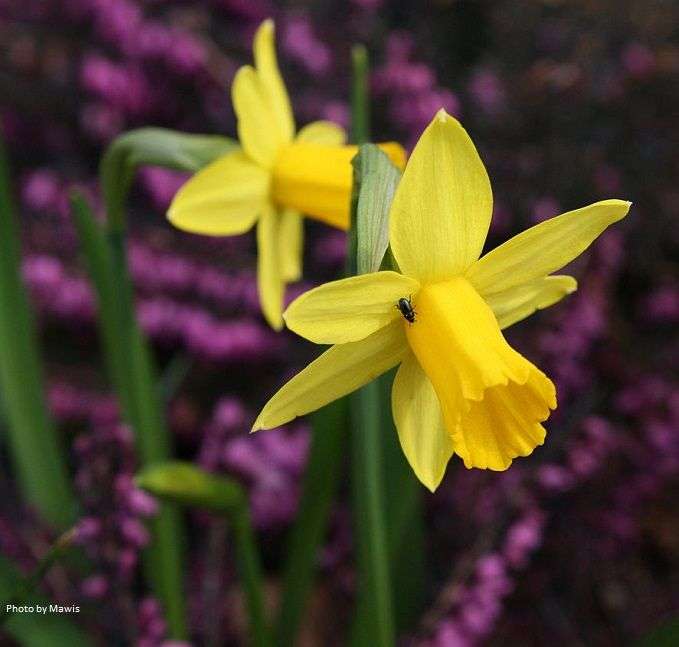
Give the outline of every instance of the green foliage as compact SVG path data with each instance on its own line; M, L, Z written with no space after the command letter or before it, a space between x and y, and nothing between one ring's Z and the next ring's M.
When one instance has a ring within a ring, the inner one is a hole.
M250 633L253 644L257 647L266 647L272 644L264 609L261 563L251 524L247 495L240 484L231 479L211 474L189 463L176 461L152 466L142 471L137 477L136 481L139 486L161 499L175 504L203 508L226 515L232 526L239 570L245 594L250 620Z
M140 166L151 165L194 172L237 146L232 140L217 136L191 135L160 128L142 128L121 135L111 143L100 163L100 178L106 211L106 222L103 227L96 222L84 201L76 196L73 201L74 217L96 294L100 313L99 326L109 373L120 400L124 418L133 428L140 459L145 466L168 460L171 456L171 445L164 417L161 394L148 345L138 326L134 311L134 295L127 267L125 236L125 206L135 173ZM171 636L182 639L186 634L184 597L182 591L182 565L183 533L177 511L163 505L160 514L152 521L153 541L145 556L147 574L166 609Z
M169 434L166 428L160 397L148 347L135 319L132 289L126 265L124 241L121 232L107 233L94 217L85 201L77 195L72 198L72 211L88 269L96 293L99 312L98 324L109 374L120 400L124 419L133 427L141 464L148 465L166 460L171 456ZM159 515L151 521L152 543L145 555L147 576L165 607L172 635L177 638L185 636L185 610L182 589L182 558L183 536L177 512L168 506L162 506Z
M7 164L4 148L0 142L0 239L2 246L0 257L0 393L7 422L5 436L21 491L27 502L34 506L47 521L62 529L74 523L77 506L71 490L61 443L46 404L42 367L34 320L20 272L20 247L19 234L14 217Z

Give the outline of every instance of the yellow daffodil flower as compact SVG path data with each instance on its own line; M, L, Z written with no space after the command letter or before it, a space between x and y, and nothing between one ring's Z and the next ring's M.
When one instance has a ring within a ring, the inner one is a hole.
M544 422L556 406L555 386L538 368L509 346L500 330L556 302L577 288L573 277L549 275L580 255L606 227L626 216L631 203L619 200L605 200L534 225L479 259L488 231L493 204L489 178L471 139L458 121L441 110L422 135L407 165L390 210L390 244L401 272L382 271L328 283L301 295L283 314L288 326L302 336L319 344L335 344L279 390L263 409L252 430L273 428L350 393L400 363L392 389L392 410L402 449L420 481L432 491L439 485L450 457L457 453L468 467L505 470L515 457L529 455L545 438Z
M282 303L286 283L299 280L301 273L303 227L301 212L343 230L348 228L352 172L351 161L358 147L345 145L345 132L332 122L320 121L309 124L296 133L289 97L279 71L275 51L273 22L267 19L259 28L254 39L255 67L245 65L236 73L232 87L232 100L238 123L238 134L241 147L214 161L191 178L177 193L168 211L168 219L178 228L195 233L218 236L243 234L257 224L258 263L258 287L263 313L273 328L282 328ZM403 168L406 154L399 144L388 143L380 146L398 167Z

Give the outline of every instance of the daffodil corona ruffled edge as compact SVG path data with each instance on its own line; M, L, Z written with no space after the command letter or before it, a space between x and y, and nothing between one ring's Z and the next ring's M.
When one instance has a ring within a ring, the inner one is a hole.
M556 406L556 391L548 377L507 343L500 330L556 302L578 287L573 277L552 274L583 252L608 226L627 215L631 202L609 199L561 215L531 227L479 259L488 231L492 209L492 195L487 173L468 134L454 118L440 110L421 137L407 165L390 210L390 244L401 272L383 271L327 283L298 297L283 314L288 327L309 340L333 346L281 388L263 408L252 430L273 428L352 392L394 366L399 366L392 390L392 410L402 449L421 482L433 492L440 483L451 455L458 454L468 468L507 469L515 457L528 455L546 438L543 423ZM411 298L415 322L406 321L396 306L400 298Z
M215 236L241 235L257 225L258 265L258 287L263 313L273 329L282 329L282 307L285 284L300 279L302 268L303 236L302 213L340 229L348 229L352 174L351 161L358 147L345 145L346 135L341 127L326 121L313 122L296 132L290 101L276 59L273 20L265 20L257 30L253 45L255 65L240 67L232 83L232 100L238 124L240 147L206 166L183 185L173 199L166 216L175 227L193 233ZM396 142L379 145L400 169L405 165L405 151Z

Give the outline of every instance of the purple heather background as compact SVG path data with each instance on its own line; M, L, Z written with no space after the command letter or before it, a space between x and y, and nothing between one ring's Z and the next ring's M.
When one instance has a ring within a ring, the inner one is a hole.
M373 135L412 144L440 106L459 117L477 143L494 185L495 207L490 246L547 217L611 196L634 201L629 217L606 233L571 269L581 289L562 303L512 328L508 338L557 381L560 403L544 446L503 474L466 470L455 458L437 495L426 494L426 547L432 575L427 585L427 608L403 644L442 647L470 645L627 645L679 611L679 390L677 386L679 295L671 254L677 243L679 200L676 130L679 6L660 0L443 1L367 0L275 3L253 0L0 0L0 120L11 154L25 237L24 274L38 310L48 369L50 402L68 448L73 477L86 515L78 536L97 567L85 580L57 568L45 585L54 598L82 603L81 622L113 644L161 645L166 637L162 610L140 585L137 559L148 538L143 519L155 513L155 502L134 488L135 457L129 431L119 424L115 402L107 387L94 327L95 307L66 207L66 189L77 184L97 201L96 166L105 144L123 130L145 125L235 135L229 88L235 69L251 60L250 41L258 22L270 15L276 19L281 67L292 97L299 125L320 117L347 124L348 51L352 42L368 43L373 63ZM173 230L162 216L183 175L156 169L142 171L131 201L132 240L130 262L138 293L140 319L153 344L167 386L169 416L179 456L241 479L248 486L273 596L285 532L294 516L308 442L306 423L248 437L252 417L274 389L318 351L292 334L273 334L261 319L254 285L254 238L204 239ZM207 514L192 514L187 582L192 636L198 646L216 634L224 644L238 644L244 624L223 522ZM349 617L354 580L350 516L345 497L336 506L322 560L322 574L305 627L305 645L337 644ZM17 503L4 452L0 474L0 552L29 571L51 537L48 529ZM305 277L316 282L335 276L343 264L344 235L309 223Z

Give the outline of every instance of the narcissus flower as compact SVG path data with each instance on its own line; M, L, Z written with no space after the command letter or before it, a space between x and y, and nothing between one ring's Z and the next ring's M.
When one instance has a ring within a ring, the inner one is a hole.
M392 410L402 449L419 479L432 491L439 485L450 457L457 453L468 467L506 470L515 457L528 455L545 440L543 423L556 406L555 386L537 367L509 346L500 330L552 304L577 288L573 277L550 275L582 253L608 225L624 217L631 203L619 200L606 200L553 218L526 230L479 259L491 220L492 196L488 175L468 134L455 119L441 110L419 140L399 184L390 212L390 244L400 270L371 273L329 283L301 295L283 315L290 329L319 344L335 344L279 390L261 412L252 430L272 428L322 406L358 388L400 363L392 389Z
M178 228L195 233L217 236L242 234L257 224L258 264L258 286L263 313L273 328L282 328L282 303L285 284L299 279L301 270L303 227L301 213L342 229L348 229L352 173L351 160L357 152L357 147L344 145L345 134L342 128L330 122L320 121L309 124L296 133L289 98L278 68L274 44L274 24L268 19L259 28L254 39L255 67L245 66L239 69L232 84L232 100L238 123L239 148L218 159L193 176L178 192L169 208L168 218ZM388 143L380 146L401 169L405 162L405 154L400 144Z

